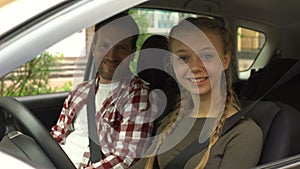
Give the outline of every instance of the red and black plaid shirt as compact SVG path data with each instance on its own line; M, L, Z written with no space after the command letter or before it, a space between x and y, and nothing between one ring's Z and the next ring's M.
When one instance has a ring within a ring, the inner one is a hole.
M142 153L148 146L146 139L143 139L151 136L153 129L153 119L157 116L158 110L158 100L157 95L153 94L150 95L150 89L138 78L136 77L126 84L126 80L120 81L119 85L103 103L102 107L99 112L96 112L96 122L99 138L100 147L103 154L102 160L93 164L89 164L89 152L84 153L82 163L79 168L84 167L102 169L128 168L138 160ZM56 125L52 127L51 135L61 144L64 144L65 139L72 130L71 125L76 113L87 103L87 97L89 89L92 85L92 81L84 82L77 86L75 90L71 91L64 103L60 116ZM98 77L95 84L98 84L99 79Z

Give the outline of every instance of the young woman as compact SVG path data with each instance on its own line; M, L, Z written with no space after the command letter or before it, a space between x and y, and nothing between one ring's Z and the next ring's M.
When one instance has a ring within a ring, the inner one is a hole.
M168 168L172 168L205 169L243 169L253 167L258 163L263 143L263 139L262 132L255 122L248 118L242 116L229 130L223 131L225 123L233 120L234 116L238 114L240 109L238 102L231 85L230 68L230 60L234 58L235 52L234 40L229 30L215 20L202 17L185 19L172 29L170 33L169 48L172 54L171 59L172 66L177 80L182 88L181 93L181 99L172 113L162 121L159 131L158 139L153 141L153 145L149 150L148 158L140 161L135 167L140 167L144 165L146 169L158 168L163 169ZM194 143L196 139L197 144Z

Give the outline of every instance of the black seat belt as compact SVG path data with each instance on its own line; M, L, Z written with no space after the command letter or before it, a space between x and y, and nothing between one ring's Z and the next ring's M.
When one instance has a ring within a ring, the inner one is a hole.
M87 98L87 107L88 125L88 131L89 141L90 157L90 161L93 163L100 161L102 158L102 153L99 144L99 138L97 133L95 116L96 112L95 103L95 81L93 80L92 84L89 90Z
M269 90L256 100L231 117L227 120L225 122L222 131L221 135L225 134L228 130L234 126L239 120L242 117L253 107L265 96L273 89L278 87L291 79L300 73L300 60L299 60L275 83ZM199 143L198 138L196 138L193 142L177 155L176 157L171 160L165 168L166 169L180 168L184 168L185 164L191 157L200 152L205 148L207 147L209 143L209 139L207 140L203 143ZM157 155L156 157L156 164L157 162Z

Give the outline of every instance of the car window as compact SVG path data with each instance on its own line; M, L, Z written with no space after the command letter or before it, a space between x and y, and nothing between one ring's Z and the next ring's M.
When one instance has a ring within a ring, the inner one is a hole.
M244 71L249 70L263 47L265 43L266 39L265 35L261 32L259 32L255 30L247 29L249 28L238 27L237 32L237 50L238 70L240 71Z
M139 26L140 32L139 38L137 42L137 49L140 49L143 43L147 38L153 34L158 34L166 36L168 35L170 30L173 26L177 24L183 19L190 17L204 16L204 15L200 15L192 13L173 11L156 9L142 8L134 8L129 10L129 12L133 17ZM135 75L136 73L136 66L138 58L138 51L134 60L130 65L131 70ZM206 17L211 17L209 16L205 16Z
M77 32L48 48L34 59L24 64L2 78L0 80L1 89L0 94L1 97L10 96L25 96L71 91L74 86L83 81L83 78L86 66L88 53L92 36L93 36L93 27L91 27L78 32ZM140 48L146 38L152 34L158 34L167 35L171 27L178 23L180 20L190 16L198 16L191 13L185 13L151 9L143 9L139 8L137 9L131 9L129 13L134 17L140 28L141 32L137 45L138 49ZM138 58L136 58L130 65L132 71L135 72L136 62Z
M82 30L71 35L50 47L39 54L33 59L22 65L4 76L0 80L0 97L11 96L15 97L22 96L28 96L61 92L67 92L72 90L72 88L83 81L83 77L86 70L87 59L94 30L92 25L90 28L82 29ZM3 6L6 7L10 4ZM47 6L51 8L51 5Z
M83 81L83 78L86 65L87 37L90 37L87 32L85 28L84 30L75 33L50 47L43 52L34 59L19 67L7 75L0 79L0 87L1 85L0 95L1 97L8 96L27 96L41 94L45 94L59 92L71 91L72 87L78 83Z
M137 8L132 8L134 9L130 9L129 13L133 16L137 23L140 29L141 34L139 38L138 45L137 43L138 48L142 46L143 41L152 34L155 34L168 35L171 28L175 25L181 20L188 17L194 17L201 16L196 14L183 12L172 11L155 9Z

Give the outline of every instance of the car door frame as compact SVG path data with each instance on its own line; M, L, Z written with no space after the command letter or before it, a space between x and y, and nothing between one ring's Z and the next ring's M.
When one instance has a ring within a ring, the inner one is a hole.
M145 2L149 0L140 0L136 1L126 0L110 0L96 1L85 0L74 3L64 3L56 9L54 8L46 13L41 14L21 25L20 30L10 31L0 38L0 61L1 65L0 70L0 77L1 77L23 64L39 55L42 52L51 46L72 34L106 19L118 13ZM63 103L69 92L57 92L59 93L54 93L31 96L15 97L24 104L38 117L48 130L50 130L57 120L63 105ZM88 57L88 61L86 67L83 80L85 81L91 79L96 71L93 62L93 58L90 53ZM110 6L108 8L103 6Z

